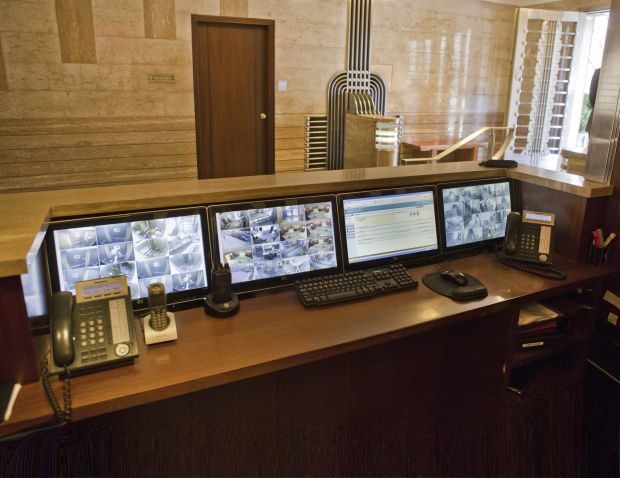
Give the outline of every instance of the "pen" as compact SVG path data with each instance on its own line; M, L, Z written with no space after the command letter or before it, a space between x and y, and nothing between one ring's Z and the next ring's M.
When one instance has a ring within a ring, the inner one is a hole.
M596 229L598 233L600 246L603 247L603 244L605 240L604 234L602 228L598 228Z
M603 247L608 247L611 242L615 239L616 235L614 232L612 232L605 241Z
M601 247L601 245L599 235L597 230L593 230L595 231L592 231L593 241L594 246L597 247Z

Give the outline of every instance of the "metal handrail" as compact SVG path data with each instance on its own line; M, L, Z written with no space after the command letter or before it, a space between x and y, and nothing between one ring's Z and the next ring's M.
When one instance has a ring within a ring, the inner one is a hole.
M473 140L479 136L489 131L491 136L489 140L488 155L488 159L502 159L514 136L515 128L511 127L483 127L451 146L436 156L424 159L428 161L439 162L444 158ZM495 144L495 131L507 131L503 143L495 154L492 154ZM409 162L419 162L421 158L404 158L400 161L406 164Z

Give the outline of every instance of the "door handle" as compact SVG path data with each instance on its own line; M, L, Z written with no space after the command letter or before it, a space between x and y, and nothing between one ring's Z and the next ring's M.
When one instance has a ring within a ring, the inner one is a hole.
M263 120L267 119L267 114L263 112L262 111L259 115L259 117L262 121Z

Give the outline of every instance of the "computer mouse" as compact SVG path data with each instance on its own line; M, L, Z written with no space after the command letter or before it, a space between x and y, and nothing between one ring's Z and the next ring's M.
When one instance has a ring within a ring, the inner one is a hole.
M440 275L442 278L458 286L463 286L467 285L468 281L467 277L462 272L454 270L446 270L440 273Z

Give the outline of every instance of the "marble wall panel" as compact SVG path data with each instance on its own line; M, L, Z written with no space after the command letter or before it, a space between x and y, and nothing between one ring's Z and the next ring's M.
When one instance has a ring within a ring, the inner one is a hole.
M275 133L275 139L283 139L298 138L303 136L304 132L304 127L277 127Z
M183 40L191 42L191 13L187 12L177 11L176 16L176 35L178 40Z
M27 2L18 0L0 0L0 31L25 32L52 33L58 33L55 11L55 6L53 2L43 2L37 3L35 7L31 2Z
M302 45L314 48L331 47L346 48L346 30L343 25L334 26L321 23L312 23L303 21L299 22L284 18L281 20L277 19L276 31L277 33L276 43L283 45Z
M220 15L224 16L235 17L248 17L248 0L220 0Z
M157 65L104 64L100 65L67 64L23 63L10 63L7 72L8 80L14 89L35 91L40 90L65 91L107 91L111 94L116 91L178 91L193 92L192 70L191 65L184 65L173 67L167 64ZM159 83L149 81L149 74L174 73L177 79L176 83Z
M288 82L288 89L287 93L296 94L303 92L315 92L318 96L323 97L326 86L331 78L342 71L337 65L333 65L320 68L321 64L317 67L297 68L284 67L282 66L277 69L277 74L278 78L285 78ZM299 111L301 114L305 111Z
M176 21L177 39L186 40L191 41L191 14L202 15L220 15L220 5L219 0L176 0Z
M392 89L393 73L394 69L393 65L387 64L371 64L371 72L379 76L383 81L385 85L387 91L391 91Z
M119 10L126 10L143 11L143 0L92 0L92 4L93 8L105 8Z
M276 115L275 120L275 124L276 128L294 127L299 126L300 122L302 125L306 115L302 114L287 114L285 115Z
M536 8L545 9L562 10L587 11L593 11L610 10L610 2L603 0L560 0L562 1L548 2L542 2L542 3L530 6L529 8Z
M394 83L399 85L399 88L393 88L393 92L420 90L439 92L459 91L465 94L479 94L490 93L497 94L506 92L510 82L510 75L503 71L499 71L494 75L485 73L473 72L448 71L437 75L431 75L414 71L393 70ZM405 103L402 108L408 108Z
M81 64L61 63L19 62L10 62L7 66L7 80L12 89L36 91L42 91L46 90L57 91L64 91L82 89L81 72ZM88 65L96 68L96 65Z
M128 117L135 116L136 112L140 112L140 116L164 116L164 95L160 92L116 92L112 95L106 91L73 91L68 93L67 104L65 108L65 116L70 117L82 118L97 117Z
M288 92L282 92L276 91L275 106L276 114L284 114L305 112L309 115L316 114L325 114L324 112L326 108L326 100L318 95L299 94L299 95L292 94ZM297 126L303 126L303 120Z
M305 22L310 23L337 26L346 25L347 17L347 0L253 0L249 2L249 8L248 15L251 17L262 17L276 19L287 19L292 22L301 23Z
M323 67L327 66L344 70L344 65L346 56L346 52L345 48L333 47L308 48L304 45L292 45L276 43L275 51L277 68L281 67L288 68L304 68L320 66Z
M51 116L60 117L66 117L66 111L68 96L68 92L64 91L0 91L0 119L47 118Z
M57 34L43 33L1 32L0 36L3 46L4 57L6 63L20 62L60 63L61 59L60 52L60 48Z
M175 5L177 14L182 13L209 15L218 15L220 12L220 0L176 0Z
M130 8L132 9L126 9L102 7L94 7L93 12L95 35L100 36L128 37L143 38L145 29L144 20L142 9Z
M178 116L193 115L195 111L194 108L194 94L192 90L187 92L164 92L164 114L170 116Z
M176 35L175 0L143 0L144 16L145 38L162 39L176 39Z
M60 45L62 61L66 63L97 63L95 43L95 37L91 0L56 0L55 4L56 12L56 18L58 29L58 37Z
M192 61L191 54L191 46L187 41L175 40L143 39L108 37L97 37L97 52L100 64L148 64L157 65L166 64L173 67L179 65L191 65Z

